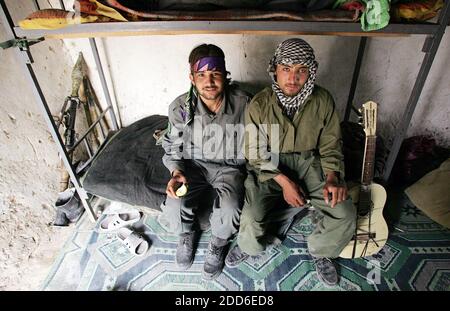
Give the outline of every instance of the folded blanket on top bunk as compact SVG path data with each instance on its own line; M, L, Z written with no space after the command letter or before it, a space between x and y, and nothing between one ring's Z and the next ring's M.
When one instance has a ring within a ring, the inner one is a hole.
M23 20L19 22L19 26L24 29L56 29L73 24L96 22L125 21L170 20L276 20L299 21L322 21L355 22L359 19L359 11L352 7L343 7L343 9L331 9L331 5L337 0L311 0L285 1L279 0L265 1L219 1L211 0L206 2L177 0L173 1L161 1L155 6L154 1L80 0L74 0L74 12L65 11L57 9L45 9L33 13ZM261 7L261 3L266 4Z
M20 27L24 29L56 29L74 24L98 22L126 21L167 20L271 20L355 22L360 20L362 31L368 31L378 30L387 26L391 19L395 22L423 22L435 17L444 5L444 0L300 0L248 0L244 1L232 0L210 0L204 1L194 0L74 0L74 12L55 9L46 9L35 12L19 22Z
M274 10L278 10L299 12L314 11L330 8L334 4L336 0L104 0L109 4L113 6L120 5L129 9L141 12L148 12L162 10L191 11L208 11L228 9Z
M168 1L159 1L155 3L143 0L134 1L126 0L104 0L108 5L122 12L127 19L132 20L204 20L262 20L273 19L305 21L356 21L358 17L352 11L338 10L324 10L331 7L335 0L282 1L278 0L270 1L265 0L255 1L224 1L220 0L198 1L193 0L187 1L174 0Z

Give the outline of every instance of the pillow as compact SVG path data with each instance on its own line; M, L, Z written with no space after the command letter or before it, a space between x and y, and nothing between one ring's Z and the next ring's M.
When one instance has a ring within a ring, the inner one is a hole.
M140 120L121 130L115 134L95 158L81 181L86 192L114 201L118 201L137 206L145 206L153 209L160 210L160 205L166 198L165 190L170 177L170 173L161 161L165 150L158 144L152 134L157 130L166 129L168 122L167 116L153 115Z
M450 229L450 193L448 184L450 175L450 158L449 158L441 164L439 168L432 171L427 174L411 186L404 190L409 198L415 205L419 209L425 213L429 217L436 222Z

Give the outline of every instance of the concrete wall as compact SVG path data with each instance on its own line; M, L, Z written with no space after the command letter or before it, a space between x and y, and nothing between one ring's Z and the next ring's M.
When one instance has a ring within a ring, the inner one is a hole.
M13 49L0 50L0 259L0 290L37 290L47 274L50 267L71 231L70 227L53 227L49 224L54 220L54 210L53 205L57 197L59 182L59 160L56 147L40 110L37 105L29 84L18 62ZM70 89L70 73L72 62L60 40L41 43L32 47L33 55L35 59L35 70L52 111L57 112ZM19 16L32 9L31 2L7 1L15 16ZM10 39L0 21L0 42Z
M29 198L33 197L32 192L38 176L41 181L51 187L57 189L53 184L56 179L55 172L48 170L60 164L57 151L41 111L31 90L30 84L15 54L14 48L0 51L0 140L1 144L0 153L0 160L2 169L0 174L4 174L9 169L17 174L1 178L2 183L23 187L24 197ZM33 67L38 78L45 96L53 114L57 115L64 99L70 91L71 82L70 75L72 62L61 40L54 40L35 45L31 48L35 62ZM19 16L28 9L33 9L29 1L28 6L15 2L10 2L10 8L14 16ZM4 41L8 39L5 29L1 24L0 31L0 40ZM43 193L42 196L48 198L50 193ZM41 163L46 167L40 167ZM18 189L12 188L13 192Z

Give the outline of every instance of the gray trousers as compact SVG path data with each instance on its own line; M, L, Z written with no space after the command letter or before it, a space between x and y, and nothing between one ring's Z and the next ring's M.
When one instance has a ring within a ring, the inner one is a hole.
M356 224L356 209L350 198L338 204L333 208L325 203L322 191L326 181L318 158L308 153L302 154L280 154L280 167L283 173L300 185L309 197L314 208L321 216L314 231L308 238L308 248L311 255L318 257L336 258L352 238ZM267 235L271 234L277 236L284 237L294 217L301 209L288 206L284 202L282 188L272 179L262 183L258 181L255 174L250 171L245 182L246 193L238 239L238 244L243 251L251 255L255 255L264 250L271 238Z
M165 203L162 207L164 221L173 232L188 232L193 231L200 212L205 215L204 209L209 209L212 205L212 211L209 218L212 234L217 237L223 239L229 239L238 232L241 211L243 206L244 192L245 168L236 167L190 160L185 164L185 175L188 181L188 191L186 195L177 199L167 197ZM209 206L200 206L200 204L209 204ZM212 197L212 201L207 199Z

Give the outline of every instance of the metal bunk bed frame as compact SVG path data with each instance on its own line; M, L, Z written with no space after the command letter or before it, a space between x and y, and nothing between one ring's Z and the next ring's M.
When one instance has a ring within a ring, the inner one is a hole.
M409 24L391 24L381 30L368 32L362 32L359 23L327 22L251 21L159 21L98 23L73 25L62 29L54 30L24 30L16 26L12 20L4 0L0 0L0 17L7 30L8 37L16 43L16 54L25 74L29 80L38 104L42 110L52 136L72 182L82 202L92 221L96 220L96 215L86 192L82 187L69 156L36 77L32 66L33 60L29 46L36 43L36 38L88 38L98 71L100 80L107 104L105 111L109 111L113 131L119 128L97 47L95 37L141 35L164 34L220 34L234 34L238 33L257 34L272 34L283 35L287 34L320 35L355 36L361 37L345 111L344 120L349 120L351 111L356 111L353 102L366 44L369 36L386 36L425 35L426 37L422 50L425 54L418 74L396 134L387 160L385 172L382 180L387 184L402 142L404 138L439 46L446 27L450 20L450 1L446 1L439 15L437 23ZM40 9L38 1L32 0L36 9ZM83 140L94 126L91 126L87 133L78 140ZM63 0L59 0L61 8L65 9Z

